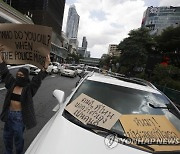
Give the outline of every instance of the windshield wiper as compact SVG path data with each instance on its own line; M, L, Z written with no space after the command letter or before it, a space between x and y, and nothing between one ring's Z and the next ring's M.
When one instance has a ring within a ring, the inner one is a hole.
M120 134L114 130L110 130L102 127L90 124L85 125L89 128L87 129L93 130L97 130L105 132L109 134L111 134L115 136L116 137L124 139L132 140L132 139L124 135ZM137 146L141 146L144 147L153 152L156 151L154 149L146 144L138 144L137 142ZM122 144L126 144L124 141ZM122 143L120 142L118 141L118 143Z
M167 106L154 106L153 104L149 103L149 106L155 109L166 109L173 114L179 119L180 119L180 112L174 108L175 107L171 104L164 104Z
M64 115L65 113L65 117L73 123L80 126L81 127L97 134L100 132L97 133L95 130L101 131L102 134L102 132L106 133L106 136L111 134L115 136L115 137L119 137L119 138L132 140L132 139L115 131L113 130L109 130L105 128L98 126L97 126L90 124L85 124L81 122L81 121L74 117L68 112L65 109ZM137 143L136 147L139 146L141 146L153 152L155 151L155 150L146 144L139 144ZM124 141L122 144L126 144ZM141 150L143 150L142 147ZM119 143L121 143L120 141ZM135 148L135 145L134 146Z

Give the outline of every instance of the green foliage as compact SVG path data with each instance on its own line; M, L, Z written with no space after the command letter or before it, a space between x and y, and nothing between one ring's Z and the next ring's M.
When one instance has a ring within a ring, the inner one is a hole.
M152 52L152 47L156 45L155 44L153 37L149 34L149 30L148 30L144 28L138 28L140 29L130 31L129 36L130 37L126 38L121 42L120 43L118 47L122 52L122 54L119 60L119 61L122 66L126 66L128 69L128 70L132 72L134 67L141 67L145 65L147 60L148 53Z
M100 60L100 66L101 68L105 67L107 69L108 66L109 68L110 60L110 56L108 54L107 56Z
M180 69L171 65L167 66L164 66L159 64L157 65L156 65L155 69L154 69L152 78L152 82L159 85L164 86L178 90L180 90Z
M151 36L148 29L142 28L130 31L129 36L119 43L118 48L122 53L120 57L116 57L116 58L108 56L100 62L103 66L107 66L108 69L112 66L116 66L116 63L119 63L119 68L113 67L116 69L113 69L113 70L123 74L128 74L133 75L137 77L152 81L154 83L171 88L175 89L180 90L180 34L180 25L179 27L173 28L174 27L169 27L163 31L160 35L156 36ZM167 57L171 60L169 61L171 65L166 66L158 65L155 67L154 71L149 73L148 75L143 72L136 72L135 73L134 68L145 68L146 65L147 67L147 61L148 55L152 55L162 57Z
M140 73L135 75L135 77L143 79L148 80L147 74L144 73L146 72L142 72Z
M125 74L129 73L128 72L128 68L124 66L120 67L120 68L118 73Z
M161 52L166 53L170 53L170 52L172 53L176 51L176 52L180 52L180 25L179 27L173 28L174 27L169 27L162 31L161 35L156 36L155 39L157 43L157 50L159 50Z
M152 36L149 34L149 30L144 28L140 28L136 30L131 30L129 34L129 37L126 38L122 41L120 43L118 47L122 52L122 53L130 51L131 52L138 52L147 53L152 51L152 47L155 43Z

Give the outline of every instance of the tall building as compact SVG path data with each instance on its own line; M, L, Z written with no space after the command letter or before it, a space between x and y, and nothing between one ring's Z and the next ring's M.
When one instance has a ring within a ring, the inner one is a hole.
M77 39L78 38L70 38L69 41L70 47L71 45L71 50L68 51L71 53L77 54L77 52L79 43Z
M144 13L141 27L146 27L150 29L150 33L153 34L160 34L162 31L164 29L170 26L171 26L175 27L180 25L180 7L175 7L171 6L167 7L154 7L150 6L152 7L148 7L146 11Z
M66 30L66 34L68 38L77 38L79 23L80 16L78 14L76 10L75 5L71 5L69 9L67 21Z
M54 30L57 34L61 35L62 25L64 12L65 0L3 0L17 10L24 14L28 15L33 21L36 24L48 26L53 28L53 32Z
M81 47L78 47L78 52L77 53L83 57L85 57L86 53L86 49Z
M82 43L82 47L87 48L88 43L86 37L84 35Z
M90 51L86 51L86 53L85 57L86 57L90 58L91 56Z
M87 51L87 47L88 43L86 38L84 35L82 42L82 47L79 47L78 50L78 54L82 55L84 57L90 57L90 51Z
M110 44L108 50L108 54L112 56L120 56L121 52L122 51L118 50L118 45L116 44Z

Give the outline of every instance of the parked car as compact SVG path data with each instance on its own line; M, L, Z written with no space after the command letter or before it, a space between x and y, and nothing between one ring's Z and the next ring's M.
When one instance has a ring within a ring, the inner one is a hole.
M29 64L26 64L29 66L30 74L31 75L37 75L40 71L41 70L37 67L33 65Z
M9 70L11 74L15 77L17 72L19 69L19 68L24 67L28 69L30 73L30 69L29 64L24 64L26 65L19 65L9 66L7 65Z
M63 76L76 77L77 75L77 70L75 66L65 66L64 69L61 70L61 75Z
M159 151L171 154L180 152L180 148L178 144L174 145L160 145L134 144L123 142L122 144L122 139L128 139L128 137L125 133L124 126L119 119L119 117L129 115L137 116L135 115L145 116L150 115L152 116L157 115L166 117L171 124L158 121L164 129L172 125L177 131L180 131L180 112L168 98L164 94L145 83L133 82L130 79L122 80L95 73L90 73L85 77L84 77L66 100L64 102L64 92L60 90L56 90L52 93L57 99L59 103L59 109L56 113L44 127L36 137L27 150L25 154L51 154L49 153L58 154L73 154L71 153L80 154L115 154L119 153L128 154L142 154L153 153ZM106 119L108 116L112 118L114 114L121 114L117 116L118 120L113 123L106 123ZM93 115L90 120L89 114ZM109 108L113 111L110 112ZM103 123L107 124L106 127ZM98 120L97 124L95 120Z
M58 68L60 64L61 63L56 62L52 62L53 67L52 70L53 73L58 73L59 69Z
M13 65L15 66L11 65L7 65L8 68L11 74L15 77L17 72L19 69L19 68L24 67L28 69L30 73L30 64L26 64L24 65ZM1 79L1 75L0 77L0 83L4 81Z
M82 73L84 68L80 66L76 66L77 72L77 74L81 74Z
M47 69L47 72L50 74L57 73L58 71L58 69L56 65L55 67L51 61Z

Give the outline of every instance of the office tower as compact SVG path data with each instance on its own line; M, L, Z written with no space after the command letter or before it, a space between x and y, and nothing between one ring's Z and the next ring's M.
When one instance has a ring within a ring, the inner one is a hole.
M79 47L78 50L78 54L82 55L82 57L90 57L90 53L91 52L87 51L87 47L88 43L86 38L84 35L82 42L82 47Z
M82 46L83 48L87 48L88 43L86 37L83 37Z
M66 30L66 35L69 39L72 38L77 38L79 23L80 16L78 15L76 10L75 5L71 5L69 9L67 21Z
M118 50L118 45L116 44L109 44L108 53L109 55L114 56L120 56L121 52L122 51Z
M175 27L180 25L180 7L175 7L171 6L165 7L154 7L150 6L152 7L148 7L146 11L144 13L141 27L146 27L150 29L150 34L160 34L162 31L164 29L170 26L171 26Z
M86 57L90 58L91 54L90 55L90 51L87 51L85 57Z

